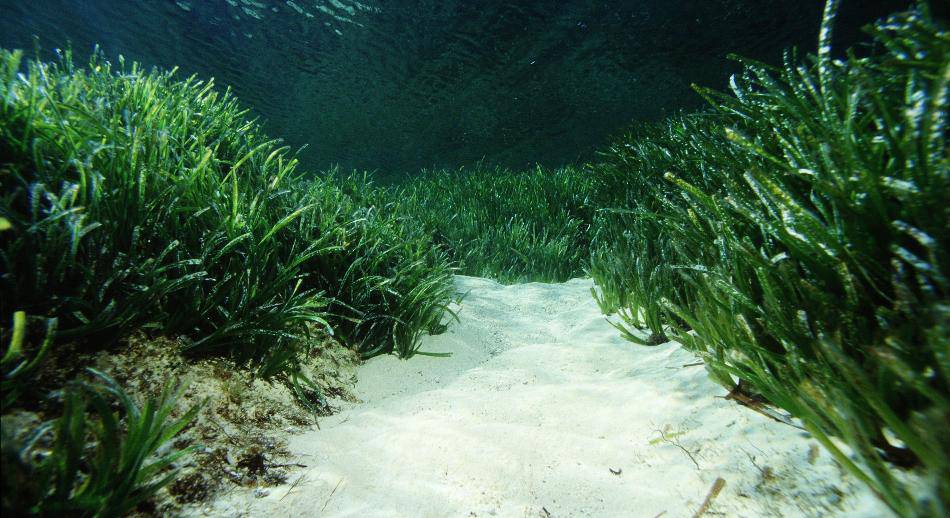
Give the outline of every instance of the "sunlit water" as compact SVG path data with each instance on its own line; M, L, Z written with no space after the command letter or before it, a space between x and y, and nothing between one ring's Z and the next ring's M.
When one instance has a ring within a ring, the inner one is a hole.
M232 87L244 103L265 120L269 133L295 147L309 145L301 156L308 169L319 169L335 163L345 168L375 169L385 174L411 172L423 167L468 165L480 159L519 168L536 162L554 166L590 158L593 150L635 120L654 120L678 110L701 107L701 98L690 89L691 83L721 88L737 66L725 57L731 52L771 62L780 62L781 49L793 45L813 49L823 0L639 0L605 1L337 0L0 0L0 46L31 49L34 35L46 50L71 44L79 56L86 56L97 42L111 58L118 55L165 67L180 66L183 73L217 77L218 83ZM857 27L904 4L899 1L844 1L837 34L847 43L857 38Z

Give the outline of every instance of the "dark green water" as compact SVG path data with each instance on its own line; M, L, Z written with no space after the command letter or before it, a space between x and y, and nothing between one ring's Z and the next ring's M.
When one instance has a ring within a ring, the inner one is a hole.
M538 163L554 166L591 158L593 150L635 120L654 120L681 109L692 109L702 105L689 84L723 87L736 66L725 57L731 52L773 63L780 62L782 48L793 46L813 50L823 0L749 0L503 1L243 0L0 0L0 46L31 49L35 35L45 50L70 45L82 57L98 42L109 57L121 54L150 65L180 66L183 73L215 77L220 85L227 85L264 121L269 132L295 147L307 145L301 156L307 169L321 169L332 164L396 175L426 167L454 167L480 160L515 167ZM837 28L839 49L860 39L859 27L909 3L896 0L845 0Z

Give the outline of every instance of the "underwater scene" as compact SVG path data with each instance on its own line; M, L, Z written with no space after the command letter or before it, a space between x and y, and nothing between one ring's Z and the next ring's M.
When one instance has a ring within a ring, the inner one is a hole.
M943 0L442 0L0 0L0 387L2 391L2 511L4 516L439 517L945 517L950 512L950 4Z

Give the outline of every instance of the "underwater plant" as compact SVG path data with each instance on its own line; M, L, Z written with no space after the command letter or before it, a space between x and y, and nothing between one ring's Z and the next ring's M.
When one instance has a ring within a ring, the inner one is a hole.
M149 399L142 408L110 377L90 368L98 383L76 383L63 390L63 414L18 437L15 429L3 426L3 512L40 515L80 515L108 517L125 515L174 479L177 473L174 464L195 448L168 448L168 443L194 419L200 407L196 405L177 418L171 416L182 390L167 384L158 397ZM112 401L120 402L121 412L112 411Z
M781 68L744 60L744 72L732 79L730 94L696 88L713 106L712 112L680 117L620 140L595 172L600 208L595 233L592 270L604 310L622 309L627 325L648 327L654 334L666 332L702 357L713 378L732 390L749 390L789 412L849 470L901 516L943 516L950 501L950 390L950 303L948 293L950 163L946 147L948 88L950 81L950 37L923 4L867 28L874 41L864 58L850 50L842 60L833 58L830 42L837 1L827 2L818 54L802 60L789 51Z
M178 338L185 356L223 355L250 369L244 375L285 380L305 406L320 388L300 370L299 363L328 334L365 356L393 352L405 358L417 354L421 335L439 326L454 292L448 259L426 236L387 212L359 205L332 180L303 175L286 147L266 137L229 92L219 93L211 82L175 78L175 71L145 70L120 58L117 67L95 52L86 67L75 66L71 52L61 52L57 62L24 61L21 52L0 50L0 297L6 349L2 357L4 428L4 509L21 513L120 516L147 500L175 477L174 462L187 452L166 445L195 417L198 407L172 418L180 390L169 387L140 406L108 375L91 370L100 383L69 382L60 390L47 357L115 350L135 331ZM62 413L39 425L6 422L7 416L43 400L43 415ZM43 340L31 339L32 320L47 322Z
M60 319L57 339L101 343L144 327L191 338L185 351L195 354L226 354L255 366L264 377L295 367L294 359L305 351L313 333L333 333L337 327L353 345L368 353L395 351L409 357L420 334L442 316L452 288L447 263L424 243L425 236L395 234L387 217L369 214L328 181L304 178L287 149L263 135L232 95L194 77L177 81L173 72L145 71L120 59L117 68L95 53L86 68L75 66L68 51L56 63L26 62L24 73L21 52L1 51L0 60L0 212L11 228L0 235L0 289L4 294L0 307L6 316L21 311Z
M383 201L381 190L373 185L368 176L351 175L341 178L334 171L328 179L310 181L310 197L317 198L332 193L333 199L329 204L343 211L351 231L340 254L327 259L315 275L323 276L331 299L328 309L337 336L367 357L394 351L400 356L406 358L418 353L419 341L423 333L440 325L444 315L451 312L447 306L455 294L452 276L455 271L444 251L433 245L432 239L420 226L409 221L389 203Z
M583 168L567 167L556 170L547 170L540 167L518 172L499 168L487 168L480 164L468 170L448 171L424 171L402 183L386 188L382 195L395 212L422 227L447 254L463 274L493 278L504 283L529 282L559 282L584 275L588 259L592 210L587 203L591 184Z
M710 109L637 127L607 148L597 164L562 169L425 171L401 184L377 188L366 175L305 175L290 150L266 136L234 97L208 82L93 56L84 68L64 51L57 62L24 61L20 52L0 52L0 313L10 344L0 360L4 413L16 405L56 346L72 341L85 351L111 348L137 330L181 338L187 355L227 355L264 378L284 376L304 401L316 388L297 365L319 339L331 334L366 357L393 352L404 358L419 353L421 335L440 331L454 293L452 273L492 277L502 282L563 281L589 272L598 286L592 292L602 311L620 315L616 326L629 341L654 346L673 338L702 358L711 377L738 396L764 401L788 411L847 469L901 516L944 516L950 503L950 330L948 214L950 159L946 146L950 37L924 3L868 27L872 42L836 57L830 43L838 1L828 1L816 56L787 52L780 67L743 59L727 93L696 87ZM173 463L187 452L166 445L198 412L172 418L177 391L169 387L140 407L109 377L93 370L97 384L71 382L58 395L63 414L16 438L4 424L4 507L41 514L80 513L109 516L128 512L174 477ZM47 324L44 340L28 340L28 314Z

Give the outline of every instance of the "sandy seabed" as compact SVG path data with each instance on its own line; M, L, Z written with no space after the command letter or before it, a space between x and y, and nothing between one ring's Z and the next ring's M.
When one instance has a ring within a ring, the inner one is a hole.
M360 367L356 394L364 403L353 404L304 433L287 437L294 461L307 466L291 474L288 484L268 491L236 490L201 508L199 515L289 517L691 517L701 512L703 516L892 516L865 487L843 472L807 433L724 399L727 391L709 379L696 357L674 342L646 348L626 342L602 315L590 294L591 280L577 279L561 284L535 283L507 286L485 279L457 276L457 290L468 295L454 308L461 322L452 322L444 334L423 339L422 352L452 352L449 358L418 356L407 362L389 356L374 358Z

